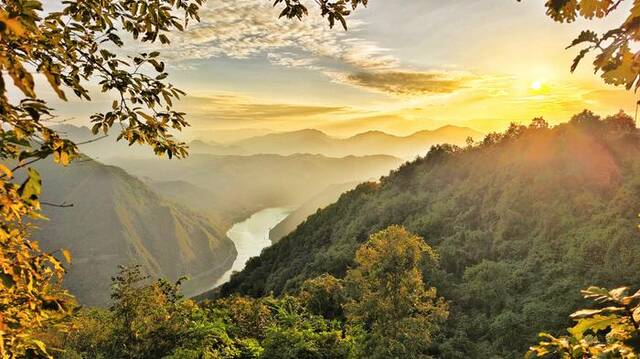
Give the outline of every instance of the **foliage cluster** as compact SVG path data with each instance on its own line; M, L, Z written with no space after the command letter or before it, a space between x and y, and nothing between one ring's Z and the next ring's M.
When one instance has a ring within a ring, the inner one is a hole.
M51 156L56 163L67 165L77 154L77 144L63 138L49 127L53 112L36 92L36 79L43 79L61 100L67 100L67 91L84 100L91 101L88 83L97 82L101 91L115 97L111 111L91 116L94 133L106 132L116 123L122 128L119 137L131 143L151 144L156 153L180 157L186 154L185 146L171 138L170 129L180 129L186 125L184 114L171 110L172 102L183 93L164 81L168 76L156 52L124 58L113 50L124 45L122 37L125 33L142 42L169 42L168 31L182 30L190 19L198 19L197 11L204 0L116 1L67 1L45 12L41 0L8 0L1 3L0 14L0 118L2 124L0 131L0 199L0 263L2 279L0 283L0 351L3 357L26 355L48 355L44 344L32 334L54 324L68 313L72 303L70 295L60 288L65 270L56 257L41 250L37 244L29 239L29 228L23 220L30 217L39 218L41 182L39 174L28 165ZM10 95L8 83L9 78L17 91ZM21 177L15 172L27 168L27 173Z
M345 30L347 30L347 24L346 17L347 17L360 6L367 6L369 0L339 0L335 1L327 0L320 0L315 2L320 6L321 16L326 18L331 28L335 25L336 20L340 23ZM286 17L290 19L298 18L298 20L302 20L304 16L308 15L308 10L303 1L299 0L274 0L274 6L281 6L282 10L279 17Z

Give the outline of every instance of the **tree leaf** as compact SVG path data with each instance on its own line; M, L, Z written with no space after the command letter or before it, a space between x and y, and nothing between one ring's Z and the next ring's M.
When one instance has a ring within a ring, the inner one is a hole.
M580 10L580 14L587 19L591 19L595 17L601 18L607 15L607 11L613 4L613 0L582 0L579 5Z
M0 171L4 173L7 177L11 178L13 177L13 173L8 167L3 164L0 164Z
M620 320L619 316L613 315L605 316L597 315L593 317L580 319L576 325L568 330L572 335L578 339L582 339L585 332L589 331L596 332L606 329Z
M32 201L37 200L41 192L41 179L39 174L36 170L32 168L28 168L28 177L23 183L18 190L18 192L23 199L27 201Z
M62 253L68 263L71 264L72 261L72 257L69 251L70 250L64 249L63 248Z

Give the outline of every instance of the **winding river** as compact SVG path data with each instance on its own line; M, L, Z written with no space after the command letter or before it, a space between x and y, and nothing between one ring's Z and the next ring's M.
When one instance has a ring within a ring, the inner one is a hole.
M292 212L292 208L282 207L276 208L268 208L255 213L249 218L242 222L234 224L231 229L227 232L227 236L233 241L236 247L238 254L231 268L220 277L213 287L216 287L227 282L230 278L233 272L240 271L244 268L248 260L253 257L260 255L261 251L272 244L269 238L269 232L272 228L283 220Z

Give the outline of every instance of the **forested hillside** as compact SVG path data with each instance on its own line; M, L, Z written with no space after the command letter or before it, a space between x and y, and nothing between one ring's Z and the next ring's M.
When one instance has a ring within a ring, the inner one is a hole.
M219 228L208 219L162 198L143 183L117 167L107 166L84 157L64 169L47 162L37 165L39 172L45 176L43 199L51 204L72 204L73 207L62 208L46 206L43 211L49 220L36 222L35 238L48 250L68 249L73 257L65 283L82 304L105 305L109 299L110 279L118 270L118 265L140 264L145 272L155 277L176 279L185 274L192 278L185 286L186 293L193 294L189 289L191 285L197 286L201 280L212 281L229 268L236 256L234 245L224 234L224 228Z
M427 156L406 164L378 183L366 183L343 195L338 202L310 217L293 232L255 258L222 289L222 295L237 293L259 296L294 291L307 279L327 272L341 278L354 263L354 252L369 235L390 225L399 224L418 234L440 254L441 271L424 268L425 282L436 287L451 305L449 318L431 350L438 357L463 358L518 357L531 345L540 331L563 332L570 324L567 316L583 303L579 290L591 284L609 287L640 282L640 265L635 258L640 249L637 230L637 215L640 211L640 137L631 118L621 113L603 120L586 110L568 122L550 129L542 119L535 119L529 127L513 125L503 134L491 134L474 147L434 146Z

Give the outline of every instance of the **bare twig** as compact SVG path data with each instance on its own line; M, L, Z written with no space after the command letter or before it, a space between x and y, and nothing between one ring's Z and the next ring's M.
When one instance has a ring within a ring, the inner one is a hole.
M88 140L81 142L75 143L77 147L78 146L79 146L95 142L105 138L109 137L109 135L103 135L103 136Z
M44 201L40 201L41 205L53 207L64 208L74 207L74 204L72 203L68 203L64 202L60 204L53 203Z

